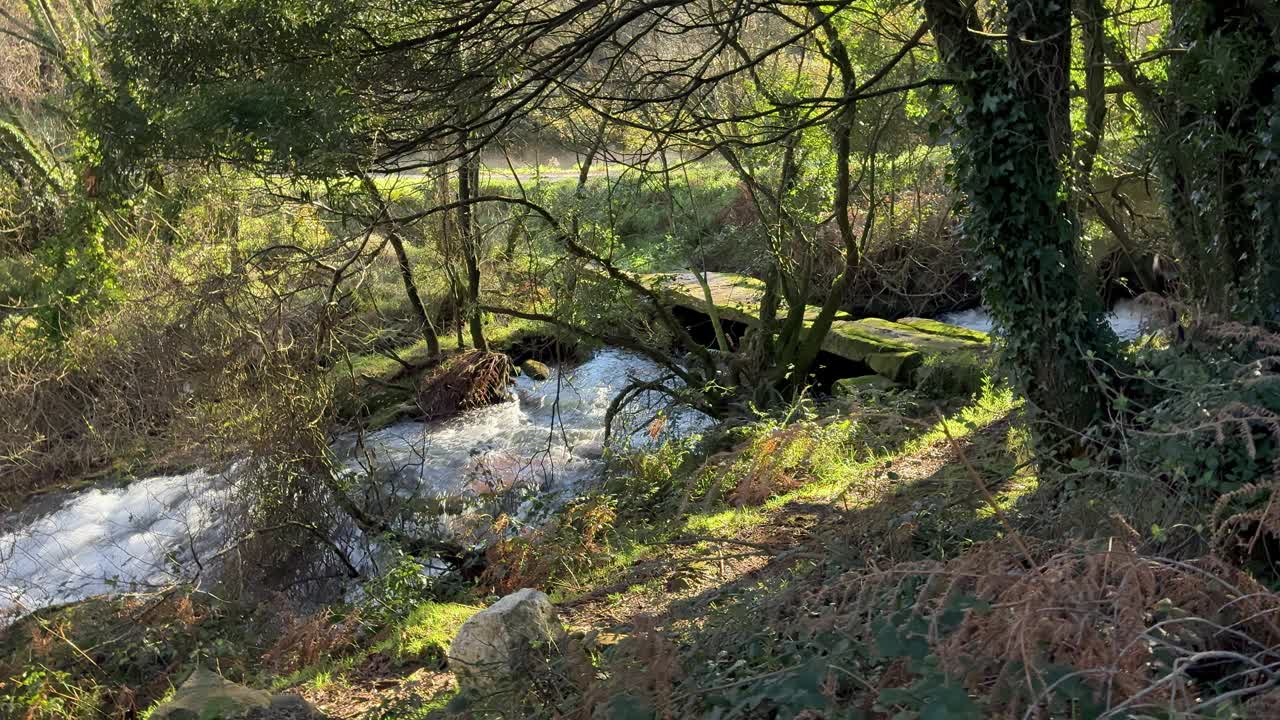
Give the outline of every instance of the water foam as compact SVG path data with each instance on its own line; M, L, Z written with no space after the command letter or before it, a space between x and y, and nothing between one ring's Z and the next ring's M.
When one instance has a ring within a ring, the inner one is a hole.
M434 423L404 422L368 435L359 447L355 435L337 439L334 450L351 458L346 465L353 472L377 471L392 478L406 492L427 495L453 495L520 483L544 491L572 494L600 471L605 414L612 398L634 378L654 379L662 375L659 367L638 355L606 348L578 367L555 370L547 381L517 378L511 400ZM49 512L10 516L0 534L0 620L41 607L104 593L155 589L199 574L199 558L209 558L225 544L226 516L235 512L231 492L237 475L234 467L222 475L200 470L186 474L139 479L124 487L91 489L70 495ZM684 412L667 424L667 432L688 433L708 424L704 416ZM642 427L623 434L641 443L652 441Z

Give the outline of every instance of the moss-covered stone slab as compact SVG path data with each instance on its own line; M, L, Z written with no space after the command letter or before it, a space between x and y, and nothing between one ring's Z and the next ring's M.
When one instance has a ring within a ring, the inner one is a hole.
M866 358L867 365L878 374L895 381L904 382L909 381L914 370L923 364L924 357L920 352L906 350L904 351L874 353Z
M908 350L910 347L893 339L877 329L866 326L859 321L835 321L823 342L824 350L849 360L864 362L871 354Z
M966 341L978 344L985 344L990 342L990 337L988 333L930 319L913 317L898 319L897 323L925 333Z
M707 273L706 276L715 308L721 318L755 326L759 324L757 315L760 299L765 293L765 283L755 278L729 273ZM674 304L704 313L708 312L704 292L693 272L681 273L654 273L643 276L646 281Z
M864 335L874 337L885 343L924 352L948 352L972 348L974 343L968 340L920 331L906 325L878 318L867 318L860 320L852 321L852 325Z
M708 272L706 278L716 308L721 318L757 327L760 321L758 315L761 300L764 296L766 286L764 282L752 277L732 273ZM707 313L704 293L693 272L681 273L652 273L641 276L643 280L666 296L673 304L703 313ZM805 319L810 322L816 319L821 309L815 306L806 306ZM778 311L779 320L787 315L787 306L783 302ZM847 313L837 312L836 319L852 319Z
M839 397L851 397L867 391L884 391L899 387L896 382L879 374L839 379L832 384L832 394Z
M925 357L981 348L987 341L986 334L931 320L908 318L908 322L895 322L878 318L853 319L844 313L839 313L823 343L823 350L851 361L868 363L876 372L894 381L906 380ZM713 305L720 318L756 327L760 325L758 314L766 283L755 278L729 273L706 273ZM673 305L709 315L704 291L693 272L677 273L652 273L640 277ZM821 310L810 305L805 312L806 325L811 325ZM780 318L787 312L784 307L779 310ZM869 360L877 355L874 366Z

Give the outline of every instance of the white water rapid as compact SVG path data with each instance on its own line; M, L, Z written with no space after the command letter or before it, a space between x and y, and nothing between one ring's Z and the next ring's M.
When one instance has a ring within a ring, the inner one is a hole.
M222 475L199 470L183 475L142 478L123 487L92 489L76 493L0 521L0 625L36 608L110 592L151 589L195 577L201 564L195 558L211 558L227 541L224 525L227 513L233 511L232 490L237 473L234 466ZM522 376L515 382L512 400L435 423L403 422L367 436L359 450L354 437L339 438L334 449L351 458L347 467L354 472L371 466L399 487L443 496L515 484L531 485L551 494L567 495L581 489L600 469L605 415L611 399L634 378L655 379L662 373L656 365L634 354L607 348L582 364L541 382ZM694 413L676 414L662 430L669 434L687 434L705 427L709 419ZM629 435L636 442L650 442L643 426Z

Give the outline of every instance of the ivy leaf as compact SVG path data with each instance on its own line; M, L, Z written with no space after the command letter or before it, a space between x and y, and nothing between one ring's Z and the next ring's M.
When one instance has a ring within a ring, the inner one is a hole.
M925 705L920 714L920 720L980 720L982 716L978 709L962 688L955 686L943 686L931 694L930 702Z

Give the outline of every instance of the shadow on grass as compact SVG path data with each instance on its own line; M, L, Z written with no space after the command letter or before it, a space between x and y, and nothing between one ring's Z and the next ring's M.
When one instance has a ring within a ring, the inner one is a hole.
M923 422L902 433L893 447L829 470L826 476L771 499L762 506L694 514L684 520L679 530L637 552L625 566L615 566L587 591L562 603L570 623L624 634L638 621L666 626L702 616L708 609L759 589L760 583L789 583L800 575L808 581L877 564L926 559L943 560L973 543L999 535L1003 530L991 501L1003 512L1019 497L1036 489L1036 474L1026 435L1018 423L1019 405L1004 391L987 391L972 404L947 415L945 431L941 422ZM982 485L974 484L973 472L982 477Z

